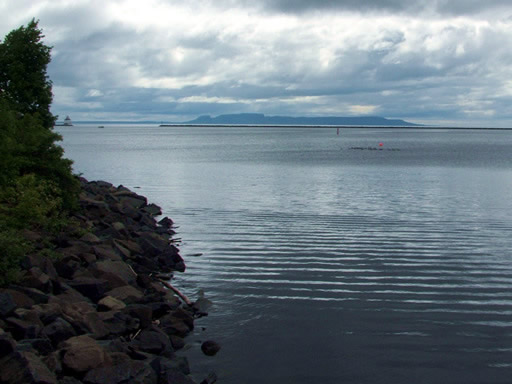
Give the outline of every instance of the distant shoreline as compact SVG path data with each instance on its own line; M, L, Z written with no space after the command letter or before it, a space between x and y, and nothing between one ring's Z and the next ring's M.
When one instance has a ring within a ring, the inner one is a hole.
M455 127L433 126L411 126L375 125L320 125L275 125L253 124L160 124L159 127L209 127L213 128L220 127L234 127L249 128L341 128L339 129L359 128L363 129L374 128L382 129L389 128L409 129L432 130L512 130L512 128L500 128L492 127L494 128L478 127Z

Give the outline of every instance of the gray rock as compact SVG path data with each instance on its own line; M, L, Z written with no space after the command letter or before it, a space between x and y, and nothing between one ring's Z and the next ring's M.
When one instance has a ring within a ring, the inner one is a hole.
M8 315L3 313L1 301L2 301L2 295L5 293L9 294L11 299L15 302L15 307L20 308L28 308L32 307L35 303L36 302L27 295L21 292L14 290L10 289L6 289L1 293L0 294L0 315L3 316Z
M19 319L19 318L10 317L5 320L7 326L6 330L8 330L16 340L19 340L27 338L30 339L38 338L42 327L38 324L28 320Z
M110 311L106 312L99 312L98 314L100 319L101 319L111 335L115 335L119 336L126 335L137 332L139 328L139 320L128 315L117 311Z
M213 356L217 354L220 349L221 348L219 344L214 341L209 340L204 342L203 342L201 346L201 349L204 354L208 356Z
M38 356L31 352L20 352L16 351L0 359L0 382L4 383L15 384L57 384L57 379L54 373L51 372Z
M1 292L0 295L0 315L3 317L7 316L14 311L14 310L17 306L15 301L12 296L10 292Z
M122 311L132 317L139 319L141 329L149 328L152 324L152 320L153 312L151 306L142 304L131 304Z
M103 279L90 278L86 277L78 277L67 283L70 285L70 286L85 296L89 298L94 302L96 302L104 296L108 286L108 281Z
M17 349L19 351L36 351L40 356L45 356L53 352L53 347L50 341L46 338L39 338L35 339L25 339L18 342Z
M111 296L106 296L98 302L98 310L101 311L110 311L112 310L119 311L125 308L126 304L120 300L117 299Z
M59 343L70 338L71 337L76 336L76 332L71 324L65 320L61 318L57 318L57 319L43 328L41 334L49 339L54 347L58 346Z
M10 334L6 333L2 333L4 334L0 334L0 359L13 352L15 352L14 351L16 347L16 343L13 339Z
M142 331L132 343L137 346L139 350L153 354L160 354L166 351L173 351L171 343L167 335L157 328L147 329Z
M147 363L140 361L131 361L129 362L125 362L111 366L93 369L87 373L83 380L84 383L89 384L120 384L129 383L154 384L158 382L156 373Z
M34 288L44 292L48 292L52 289L52 284L49 277L46 273L42 272L40 268L36 267L33 267L26 271L25 270L25 274L22 279L20 284L26 287Z
M28 287L13 285L11 285L10 288L19 292L23 293L31 298L37 304L47 304L50 297L49 295L37 289L32 288Z
M85 335L84 335L71 338L64 342L63 349L64 352L62 362L65 367L69 370L76 373L81 374L98 367L109 364L111 363L111 359L102 347L93 339Z
M127 285L122 287L116 288L106 292L106 294L124 302L127 304L134 303L143 298L144 294L141 291L130 285Z
M122 285L128 285L135 284L137 277L133 270L126 263L122 261L105 260L105 261L96 262L90 266L93 269L98 272L100 276L103 274L109 276L113 275L120 278L125 283Z

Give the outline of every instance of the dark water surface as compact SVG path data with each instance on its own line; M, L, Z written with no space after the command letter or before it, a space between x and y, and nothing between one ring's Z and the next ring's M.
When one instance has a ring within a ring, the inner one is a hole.
M175 220L188 270L176 283L187 294L196 298L200 288L214 303L209 316L198 321L188 354L197 378L215 369L221 383L512 383L512 131L432 130L410 129L343 129L337 137L335 129L277 128L163 128L152 126L107 126L103 129L80 125L70 128L59 128L67 156L75 161L75 169L89 179L101 179L133 188L159 205ZM222 350L215 358L202 357L198 342L210 338L221 343ZM382 141L382 150L354 149L350 148L377 148Z

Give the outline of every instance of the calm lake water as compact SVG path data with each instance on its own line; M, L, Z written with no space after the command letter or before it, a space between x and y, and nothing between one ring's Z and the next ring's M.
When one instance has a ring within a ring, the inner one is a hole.
M177 276L176 285L194 299L200 289L214 303L209 316L198 321L187 352L196 379L215 370L221 384L273 383L512 383L512 131L389 129L342 129L338 137L334 128L164 128L153 126L80 126L59 128L67 157L75 161L75 170L90 180L100 179L127 186L159 205L176 222L181 252L187 263L187 273ZM223 346L215 358L202 356L198 342L213 338Z

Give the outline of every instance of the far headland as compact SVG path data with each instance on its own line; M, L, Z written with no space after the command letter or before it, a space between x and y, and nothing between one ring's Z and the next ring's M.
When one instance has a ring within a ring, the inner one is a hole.
M239 114L226 114L215 117L208 115L204 115L190 121L161 124L161 126L213 126L246 126L319 126L375 126L398 127L417 127L422 125L409 122L399 119L388 119L383 117L373 116L347 117L334 116L318 117L302 117L280 116L268 116L258 113L241 113Z

